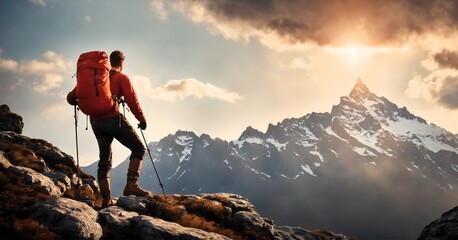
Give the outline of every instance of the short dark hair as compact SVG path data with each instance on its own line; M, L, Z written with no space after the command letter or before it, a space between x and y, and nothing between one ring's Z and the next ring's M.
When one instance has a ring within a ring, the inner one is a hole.
M110 62L112 67L119 67L121 63L125 58L124 54L120 51L118 50L114 50L110 55Z

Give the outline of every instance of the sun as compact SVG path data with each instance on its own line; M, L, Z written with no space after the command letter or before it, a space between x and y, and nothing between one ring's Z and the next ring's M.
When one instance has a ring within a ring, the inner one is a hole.
M346 45L348 46L336 47L325 47L325 51L341 58L345 62L352 65L358 65L365 62L369 58L376 54L391 51L387 48L373 47L362 45Z
M345 50L343 56L349 60L349 61L353 63L357 63L361 61L364 56L363 57L363 53L362 49L361 49L357 47L349 47L349 48Z

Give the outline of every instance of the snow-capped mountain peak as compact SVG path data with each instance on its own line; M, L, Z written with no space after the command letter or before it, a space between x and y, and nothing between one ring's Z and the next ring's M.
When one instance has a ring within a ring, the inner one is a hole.
M349 96L353 98L359 98L367 96L370 92L368 88L363 82L361 78L358 78L358 79L351 92Z
M359 78L349 97L342 97L340 104L334 107L331 113L332 115L334 124L330 127L340 137L349 140L355 140L366 147L377 152L390 156L394 156L393 150L392 146L387 146L380 143L387 141L387 137L392 138L397 142L410 142L434 152L445 150L458 153L456 142L444 139L456 139L452 134L441 128L433 124L429 124L423 119L414 115L408 111L406 107L400 108L395 104L383 97L380 97L370 92L366 85Z
M343 96L330 112L308 114L302 117L285 119L277 124L269 124L266 133L248 126L237 140L229 142L203 134L198 136L192 132L179 131L149 145L151 149L152 157L163 180L167 193L232 192L243 194L280 219L286 210L291 208L291 202L300 207L298 219L309 216L310 210L321 207L336 217L342 219L339 213L348 209L361 209L365 216L380 215L380 207L386 207L386 212L396 212L387 222L398 221L406 216L391 209L400 209L398 204L413 206L410 216L415 215L433 202L442 210L452 207L446 204L458 202L458 140L457 136L433 124L429 124L422 118L370 91L359 78L348 96ZM141 176L141 186L151 186L152 192L159 192L158 187L150 184L154 178L151 163L145 161ZM126 169L118 171L121 179L125 179L128 163L120 165ZM286 214L288 219L298 213L294 209ZM381 197L386 206L379 206ZM343 204L336 207L336 198ZM360 221L372 221L372 217ZM265 205L270 198L275 200ZM121 194L123 185L117 191ZM270 207L280 205L279 209ZM301 220L299 224L308 224Z

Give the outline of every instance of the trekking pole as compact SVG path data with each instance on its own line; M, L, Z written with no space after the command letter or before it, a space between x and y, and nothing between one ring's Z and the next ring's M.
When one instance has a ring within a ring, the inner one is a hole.
M80 198L80 176L79 159L78 142L78 133L77 129L78 123L77 109L77 105L74 105L74 109L75 127L76 145L76 149L77 167L77 187L78 185L77 194L79 200Z
M151 161L157 177L159 182L159 184L162 190L163 195L166 196L163 185L161 181L158 173L153 160L151 156L149 147L148 146L147 142L143 133L142 129L140 127L140 131L146 146L148 153L149 157Z

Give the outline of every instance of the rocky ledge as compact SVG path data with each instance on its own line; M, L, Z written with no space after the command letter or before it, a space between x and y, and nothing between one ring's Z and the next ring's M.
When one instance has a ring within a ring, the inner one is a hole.
M152 197L123 196L118 199L116 206L100 209L101 198L96 179L78 169L73 158L45 140L30 138L21 134L23 125L22 117L10 111L9 106L3 105L0 108L0 230L2 238L11 239L349 239L343 235L321 230L309 230L284 226L276 226L272 221L259 215L253 205L246 199L239 195L226 193L191 195L156 195Z
M446 212L440 217L436 220L427 225L423 230L418 240L454 240L458 239L458 207L456 207Z

